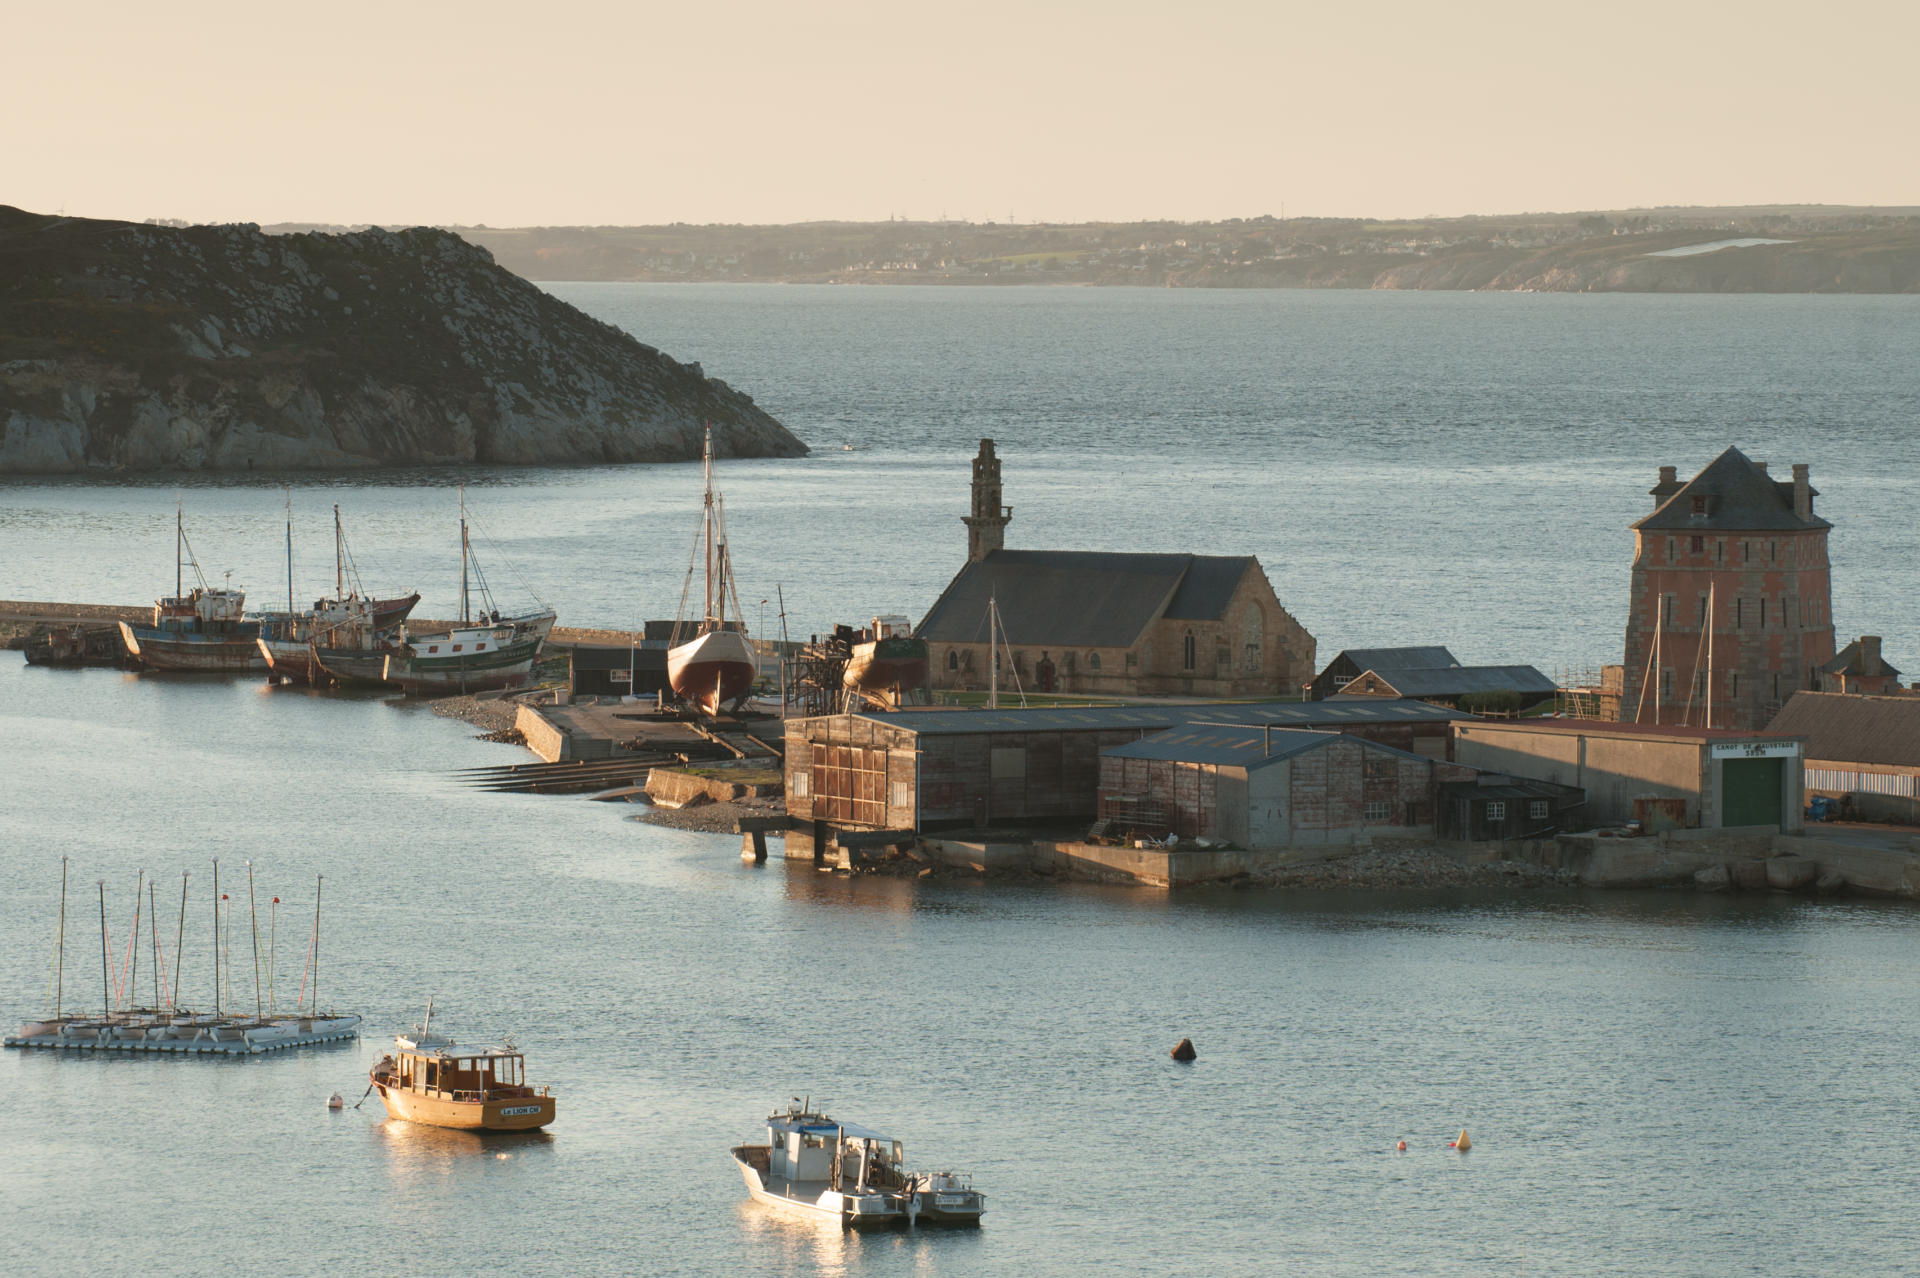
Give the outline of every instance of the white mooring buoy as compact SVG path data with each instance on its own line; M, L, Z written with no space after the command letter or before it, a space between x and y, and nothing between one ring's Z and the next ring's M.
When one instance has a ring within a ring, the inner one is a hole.
M334 1093L329 1096L327 1100L327 1108L330 1110L340 1110L344 1108L344 1098L338 1093Z

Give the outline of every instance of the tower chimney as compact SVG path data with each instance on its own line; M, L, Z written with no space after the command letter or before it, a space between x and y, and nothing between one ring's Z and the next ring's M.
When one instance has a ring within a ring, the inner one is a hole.
M971 513L963 519L969 534L969 563L978 562L1004 546L1004 530L1011 517L1011 508L1003 506L1000 462L995 454L993 440L983 437L973 467Z
M1867 676L1876 676L1884 673L1881 654L1882 640L1880 636L1860 636L1859 641L1861 673Z
M1793 505L1795 515L1804 520L1811 520L1813 516L1812 493L1809 477L1809 464L1797 463L1792 466L1793 480Z

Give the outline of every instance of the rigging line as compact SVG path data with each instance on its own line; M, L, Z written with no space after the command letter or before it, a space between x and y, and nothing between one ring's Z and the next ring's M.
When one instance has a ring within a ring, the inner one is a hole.
M194 568L197 579L202 589L209 589L208 584L190 542L182 527L179 531L180 541L185 548L188 556L187 562Z
M699 563L702 538L705 532L705 519L703 514L702 524L695 532L682 594L676 617L675 624L669 640L670 646L679 646L682 642L682 631L686 615L687 601L690 596L691 582Z
M551 610L551 606L539 594L518 568L516 563L492 537L485 527L477 523L469 511L468 520L470 529L477 530L490 549L497 554L500 562L504 563L513 579L544 609ZM474 568L479 571L477 561Z

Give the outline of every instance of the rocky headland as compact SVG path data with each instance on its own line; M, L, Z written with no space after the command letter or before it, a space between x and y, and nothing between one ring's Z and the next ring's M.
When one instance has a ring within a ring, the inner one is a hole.
M487 250L436 229L269 235L250 225L171 227L38 215L0 205L0 474L168 470L328 469L412 465L643 462L698 458L703 423L711 423L720 456L799 456L807 447L746 395L577 310L496 264Z

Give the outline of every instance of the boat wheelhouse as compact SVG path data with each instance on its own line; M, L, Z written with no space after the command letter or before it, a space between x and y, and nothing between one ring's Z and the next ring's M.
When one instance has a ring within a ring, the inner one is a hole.
M555 1099L547 1087L534 1088L526 1082L524 1056L509 1042L502 1046L460 1047L449 1038L424 1031L396 1037L396 1052L385 1056L370 1069L370 1085L378 1091L390 1118L439 1127L464 1130L521 1131L542 1128L555 1120Z
M753 1200L791 1214L819 1220L836 1220L843 1226L857 1228L887 1228L907 1223L911 1194L910 1178L901 1169L902 1147L898 1140L861 1126L834 1121L800 1101L787 1110L773 1112L766 1121L767 1143L738 1145L731 1150Z

